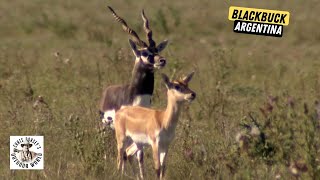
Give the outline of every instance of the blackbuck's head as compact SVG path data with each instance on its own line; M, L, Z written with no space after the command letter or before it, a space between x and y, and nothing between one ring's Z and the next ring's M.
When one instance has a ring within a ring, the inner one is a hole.
M168 90L168 94L170 97L168 98L173 98L178 102L186 101L190 102L194 100L196 96L196 93L189 88L188 85L193 76L194 72L192 72L188 75L183 77L178 80L170 81L168 77L164 74L162 74L162 78Z
M166 47L168 43L167 39L163 41L157 45L156 44L152 37L152 31L149 27L149 22L143 10L142 11L141 15L144 22L144 31L146 32L146 36L148 41L148 44L139 38L139 37L135 31L131 29L123 19L117 15L113 9L109 6L108 7L109 9L113 15L116 21L118 21L122 26L123 30L129 34L132 38L133 39L129 39L129 43L134 54L136 58L136 63L141 62L148 67L154 69L158 69L163 68L166 64L166 59L159 54ZM140 48L136 47L139 46Z

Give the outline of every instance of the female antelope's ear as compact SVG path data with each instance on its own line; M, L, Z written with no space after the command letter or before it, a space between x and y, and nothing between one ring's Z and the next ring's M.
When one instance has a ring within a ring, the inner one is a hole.
M170 81L167 75L162 73L161 75L163 80L165 84L167 89L169 89L170 85Z
M161 52L164 48L165 50L166 45L167 47L168 41L169 40L166 40L162 41L162 42L158 44L156 48L157 48L158 52Z
M182 79L187 85L189 82L192 78L195 72L194 71L192 72L188 75L182 78Z
M129 38L129 43L133 52L136 57L140 57L140 53L138 49L137 48L136 44L130 39Z

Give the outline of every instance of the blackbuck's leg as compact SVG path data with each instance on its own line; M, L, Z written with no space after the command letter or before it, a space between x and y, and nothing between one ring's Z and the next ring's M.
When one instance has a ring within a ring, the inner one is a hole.
M167 154L168 150L166 149L161 149L160 152L160 164L161 166L160 179L163 179L164 177L165 172L166 168L165 164L166 165Z
M143 179L144 179L144 165L143 167L144 161L143 163L144 159L143 160L144 156L142 149L141 151L140 149L137 153L137 157L139 165L140 174L140 178Z
M126 146L123 147L123 152L122 165L121 170L122 168L122 174L126 173L125 172L126 165L127 163L128 157L125 151L125 148Z
M130 166L132 169L133 174L136 178L137 177L138 180L139 175L137 174L136 169L134 162L134 155L127 155L128 161L130 165Z
M138 175L137 176L137 180L139 178L139 174L136 173L136 167L133 161L134 156L136 156L138 151L139 151L139 149L137 145L138 144L136 144L131 140L133 139L128 139L126 149L126 153L130 164L133 171L134 176ZM138 160L138 155L137 158Z
M152 144L153 156L154 164L156 172L157 177L159 178L160 176L160 164L159 151L159 147L158 142L153 142Z

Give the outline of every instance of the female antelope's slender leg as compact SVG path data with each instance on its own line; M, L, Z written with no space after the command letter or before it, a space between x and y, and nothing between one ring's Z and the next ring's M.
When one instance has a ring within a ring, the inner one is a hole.
M121 132L123 131L116 131L117 147L118 151L117 160L117 167L119 171L121 170L123 175L123 157L124 153L125 135Z
M140 177L142 179L144 179L144 169L143 162L144 164L143 160L144 156L143 158L144 155L142 149L140 150L138 150L137 154L138 164L139 162Z
M117 163L117 167L119 171L121 170L122 172L123 168L123 156L124 152L123 143L122 141L120 142L118 142L118 150Z
M152 144L153 156L154 163L157 177L159 178L160 176L160 166L159 151L159 147L158 142L154 141Z
M161 168L160 175L160 179L163 179L164 177L165 171L166 169L165 170L166 166L165 168L166 161L167 153L168 152L166 148L166 150L162 149L161 148L159 155L160 153L160 160Z

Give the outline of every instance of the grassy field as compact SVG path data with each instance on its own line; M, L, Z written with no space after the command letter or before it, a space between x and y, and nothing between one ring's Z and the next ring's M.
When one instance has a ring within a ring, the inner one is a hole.
M184 108L176 133L176 140L170 145L166 178L172 179L320 179L320 47L319 14L320 4L319 0L300 1L296 0L288 1L273 0L269 1L246 0L216 1L209 0L195 1L137 1L122 0L118 1L40 0L17 1L1 0L0 5L0 134L0 179L116 179L120 177L116 169L116 148L114 132L108 129L104 131L99 129L98 103L103 88L109 85L128 82L133 65L133 55L129 48L128 37L113 19L105 6L110 5L144 38L140 13L143 7L151 22L154 38L158 42L169 38L170 44L162 53L168 60L168 65L161 72L177 76L188 73L192 70L197 71L190 86L198 95L196 100ZM282 38L237 34L232 31L233 23L227 19L228 11L230 5L290 11L291 15L290 24L284 28L284 34ZM45 169L41 171L9 171L9 135L43 135L45 139ZM156 86L152 107L161 108L166 106L166 91L160 77L160 73L156 73ZM153 179L152 155L149 147L145 155L147 179ZM42 96L46 104L42 103L35 104L38 96Z

